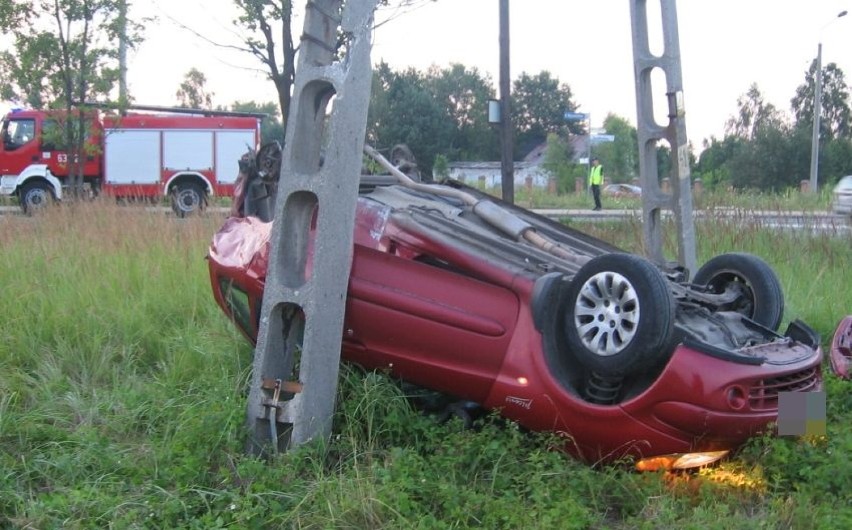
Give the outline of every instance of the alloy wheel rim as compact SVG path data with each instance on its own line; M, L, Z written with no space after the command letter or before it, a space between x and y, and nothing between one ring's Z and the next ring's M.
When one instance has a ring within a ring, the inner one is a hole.
M580 338L585 347L597 355L606 357L618 354L628 346L637 333L640 317L640 306L637 291L627 278L615 272L606 271L596 274L587 280L582 287L575 303L574 322Z

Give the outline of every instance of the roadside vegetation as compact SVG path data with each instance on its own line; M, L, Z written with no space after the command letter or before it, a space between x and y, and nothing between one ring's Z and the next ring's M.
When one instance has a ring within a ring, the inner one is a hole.
M327 444L319 443L263 461L243 454L243 426L252 350L216 307L211 295L204 257L208 241L223 219L212 214L185 220L99 201L52 209L34 217L0 216L0 312L0 528L701 528L852 528L848 494L852 487L852 395L849 382L840 382L825 369L828 410L828 436L809 439L759 437L723 464L692 473L636 473L628 464L590 468L555 450L552 437L529 434L496 418L485 419L476 430L465 430L454 420L441 424L412 410L399 388L384 376L343 369L333 435ZM786 291L786 319L801 318L813 326L827 343L839 319L852 311L849 266L852 261L852 240L847 236L779 231L755 225L746 217L698 224L700 261L725 251L748 251L762 256L775 268ZM584 230L631 250L640 250L641 228L636 222L581 225Z
M693 192L693 205L695 210L703 210L709 213L735 210L745 215L751 212L794 212L831 213L832 188L823 187L818 194L803 193L797 190L791 189L776 193L753 190L740 190L736 192L721 190L705 190ZM576 209L589 210L593 204L591 193L550 193L544 188L530 188L522 187L515 190L515 202L523 207L530 208ZM611 197L604 194L603 201L604 210L613 209L636 210L641 212L642 206L640 197ZM483 190L499 198L502 191L497 187Z

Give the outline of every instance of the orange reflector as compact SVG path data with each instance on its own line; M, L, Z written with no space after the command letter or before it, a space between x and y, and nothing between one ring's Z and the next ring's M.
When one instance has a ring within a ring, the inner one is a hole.
M635 466L637 470L642 471L675 470L680 470L703 466L710 464L719 460L728 454L728 450L716 451L692 453L684 453L664 455L653 457L645 458L638 461Z

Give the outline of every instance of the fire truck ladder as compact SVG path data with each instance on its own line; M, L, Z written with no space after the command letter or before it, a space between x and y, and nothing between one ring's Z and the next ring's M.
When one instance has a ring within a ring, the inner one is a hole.
M250 436L249 449L256 453L277 452L330 434L337 384L345 302L353 249L353 229L371 84L370 46L373 16L377 0L312 0L308 1L280 174L271 239L270 257L248 403L247 418Z

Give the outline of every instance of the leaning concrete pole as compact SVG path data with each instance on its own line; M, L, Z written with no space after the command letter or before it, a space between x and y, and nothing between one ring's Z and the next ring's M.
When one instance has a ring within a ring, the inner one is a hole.
M371 82L370 48L373 16L377 0L313 0L307 4L277 195L268 269L247 412L251 451L283 450L330 434L336 394L345 303L353 249L353 232Z
M647 10L647 0L630 0L637 104L637 129L639 148L640 174L643 190L643 227L646 252L649 258L660 264L664 263L661 210L665 208L673 211L678 233L678 262L692 273L696 272L696 251L689 160L689 148L687 138L676 7L676 0L660 0L664 49L661 56L655 56L650 52ZM655 123L651 72L658 67L666 76L665 94L668 107L668 122L665 126ZM665 139L671 145L673 159L671 171L672 194L663 193L659 185L656 152L658 141Z

